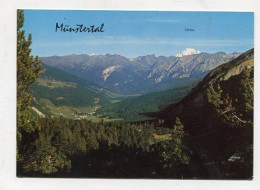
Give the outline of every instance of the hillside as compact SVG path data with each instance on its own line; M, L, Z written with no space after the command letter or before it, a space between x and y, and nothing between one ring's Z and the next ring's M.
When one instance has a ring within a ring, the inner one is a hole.
M97 108L110 103L105 93L101 88L94 84L90 82L80 78L70 75L63 71L44 65L43 66L44 68L39 79L37 81L31 88L33 92L33 96L32 107L35 112L39 115L51 115L62 116L75 119L81 117L92 117L90 113L95 112Z
M232 94L237 90L232 91L232 89L238 88L238 84L232 85L235 81L234 79L238 78L242 71L247 68L253 69L254 61L254 51L253 49L244 53L237 58L216 68L209 73L204 78L187 96L177 103L168 106L159 112L155 113L148 113L148 115L160 117L165 117L165 115L172 114L177 115L181 113L185 112L189 109L194 108L198 109L202 107L207 100L206 90L209 88L210 84L222 83L223 86L228 86L227 91Z
M187 96L177 103L172 104L157 112L145 114L154 117L164 119L170 127L174 122L174 118L179 117L184 124L187 135L187 140L192 146L194 154L194 161L197 165L202 164L202 169L214 171L219 173L212 173L208 174L220 178L224 176L235 176L238 178L248 178L252 177L253 133L253 113L254 55L254 49L251 49L230 62L224 64L211 71ZM224 172L229 168L229 173Z

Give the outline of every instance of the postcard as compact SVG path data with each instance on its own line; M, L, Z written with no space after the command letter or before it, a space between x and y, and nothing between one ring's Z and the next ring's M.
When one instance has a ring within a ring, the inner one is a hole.
M0 74L1 78L0 91L0 124L1 128L0 139L0 189L50 190L55 189L98 189L129 190L186 189L213 190L228 189L232 190L259 189L259 116L259 69L257 65L259 58L258 48L259 34L259 8L256 0L230 0L226 1L204 0L171 0L157 1L153 0L111 1L68 0L58 1L2 1L0 14L1 20L1 39Z
M38 177L128 179L223 179L248 180L253 179L253 163L254 61L254 12L136 11L52 10L18 9L17 14L17 177Z

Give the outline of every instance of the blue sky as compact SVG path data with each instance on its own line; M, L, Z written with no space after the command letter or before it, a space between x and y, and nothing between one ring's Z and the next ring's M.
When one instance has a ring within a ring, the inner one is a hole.
M103 54L107 53L114 54L119 54L128 57L134 57L151 54L169 56L174 55L186 48L194 48L200 51L214 53L214 52L223 51L228 53L233 52L242 52L254 47L254 14L246 12L180 12L158 11L80 11L36 10L25 10L25 19L24 28L26 34L31 33L33 41L32 48L32 54L40 56L65 55L74 54ZM86 26L94 25L98 26L104 23L105 32L101 33L83 33L55 32L55 27L57 22L66 24L75 27L77 23ZM186 28L195 29L195 31L185 31Z

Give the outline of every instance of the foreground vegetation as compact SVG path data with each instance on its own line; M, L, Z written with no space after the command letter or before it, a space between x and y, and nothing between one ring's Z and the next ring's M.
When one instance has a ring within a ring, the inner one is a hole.
M113 177L125 177L129 178L144 177L174 177L185 176L185 170L178 170L181 168L185 168L189 162L191 152L184 144L184 132L182 124L178 118L175 124L171 130L159 131L158 126L153 123L132 124L112 123L95 123L85 120L70 120L62 118L42 118L37 122L37 126L34 132L29 134L23 134L23 137L29 140L22 145L23 159L18 162L18 175L24 176L41 176L100 177L104 177L108 178ZM167 132L170 136L165 140L155 140L156 130L160 134Z

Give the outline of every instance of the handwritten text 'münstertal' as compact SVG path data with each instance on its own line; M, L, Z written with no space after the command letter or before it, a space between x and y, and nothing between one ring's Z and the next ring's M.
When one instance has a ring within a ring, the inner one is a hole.
M103 23L99 26L91 25L87 27L82 24L76 24L76 26L74 27L70 27L69 25L65 24L61 23L63 24L56 23L55 31L58 32L66 32L83 33L83 32L90 33L94 33L101 32L101 33L105 31L104 28L104 23Z

